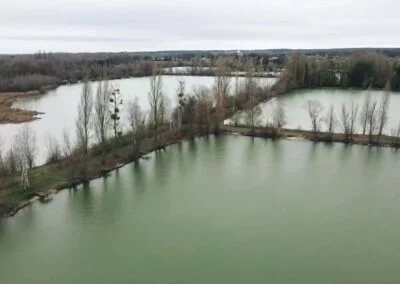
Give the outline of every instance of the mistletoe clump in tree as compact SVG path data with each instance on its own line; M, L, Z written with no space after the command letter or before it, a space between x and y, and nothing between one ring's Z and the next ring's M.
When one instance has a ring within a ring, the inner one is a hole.
M185 95L185 83L184 81L180 81L179 83L180 85L178 95L178 104L179 102L178 111L178 128L180 128L182 123L182 112L185 105L186 100Z
M118 143L118 139L122 134L122 132L120 128L120 118L121 120L120 114L123 103L123 101L120 97L120 92L119 88L115 88L112 92L109 100L112 106L111 107L111 113L110 117L112 121L114 136L116 144Z

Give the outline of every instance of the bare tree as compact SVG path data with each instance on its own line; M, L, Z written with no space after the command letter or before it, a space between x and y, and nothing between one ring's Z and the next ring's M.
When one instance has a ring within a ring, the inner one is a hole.
M108 130L110 125L110 113L108 107L109 101L111 97L112 89L108 81L98 82L98 84L94 104L94 126L98 140L103 146L107 143Z
M312 127L312 131L314 135L315 137L320 130L321 120L321 114L323 110L323 106L319 101L315 100L308 100L307 103L307 111L311 121Z
M37 152L36 138L36 134L28 124L25 124L21 129L17 135L16 140L15 138L14 144L17 148L17 152L20 156L21 167L27 166L31 169L34 165L35 159Z
M281 128L285 126L287 122L285 109L284 104L281 98L277 98L277 104L273 111L273 125L275 129L277 129L279 135Z
M108 108L110 99L112 101L112 94L113 90L108 81L98 82L98 84L94 104L94 127L97 138L101 148L102 156L101 161L103 165L106 163L106 147L108 134L108 130L110 126L111 120L111 113Z
M259 118L262 112L258 104L258 95L259 81L257 77L255 77L255 69L253 64L250 61L246 66L245 90L247 98L247 108L245 111L245 115L247 126L251 127L253 133L256 125L259 124Z
M254 132L255 128L260 122L260 117L262 113L261 108L258 106L257 101L257 87L255 82L250 79L249 78L249 82L245 85L247 85L248 97L248 103L247 108L244 113L245 113L246 124L251 127L252 132Z
M367 95L364 99L360 116L360 123L362 127L363 131L362 134L365 135L367 129L368 119L368 114L370 110L371 106L371 93L369 89Z
M152 127L154 131L154 144L158 144L158 138L159 122L161 105L163 100L164 95L162 89L162 82L161 71L154 69L152 77L150 79L150 91L148 94L148 99L150 107L149 118L149 122Z
M355 132L355 128L356 120L358 112L359 106L352 100L350 103L350 117L349 115L350 121L350 129L349 136L350 134L350 139L353 139L353 136Z
M178 92L178 105L177 112L178 110L177 117L178 115L177 119L178 129L181 128L182 120L182 111L185 104L185 83L184 79L179 79L178 82L179 84L177 94Z
M225 61L220 58L217 62L217 68L216 75L214 81L213 87L215 107L215 133L218 134L220 130L220 124L224 117L224 104L227 97L229 93L230 81L230 77L228 77L228 69Z
M21 156L15 146L12 146L5 155L4 162L6 174L13 175L21 170L21 166L22 162L20 156L21 158Z
M90 81L86 80L83 86L79 105L78 106L78 117L76 121L76 129L79 148L83 153L82 177L86 182L87 178L87 165L89 146L89 142L91 129L92 125L93 105L93 98Z
M328 112L324 120L327 126L327 131L328 135L330 138L332 137L335 130L338 125L338 121L335 114L334 107L331 103Z
M379 140L386 125L387 125L388 119L388 112L390 97L390 82L389 80L386 84L385 88L385 92L382 98L381 102L379 106L378 113L379 126L378 139Z
M145 126L145 117L144 113L141 108L139 102L139 100L136 96L133 101L129 101L128 104L127 112L128 120L132 134L133 150L133 155L137 155L140 150L141 145L140 144Z
M171 116L171 103L170 98L164 95L161 100L160 102L159 113L159 124L162 125L166 124L170 121L168 121Z
M342 103L340 120L344 135L345 135L345 140L348 141L350 136L351 128L351 117L350 112L347 107L345 103Z
M93 103L93 98L92 94L91 83L87 80L83 83L82 91L80 101L78 108L78 117L76 121L76 126L78 142L80 147L84 154L85 158L87 157L89 146L89 142L92 123Z
M396 148L400 146L400 121L397 127L398 128L395 128L391 130L391 135L396 138L395 139L394 145Z
M63 130L63 146L62 153L65 158L69 158L72 157L73 153L73 147L71 142L70 135L69 131L65 128Z
M60 145L55 137L49 136L47 138L47 163L54 163L60 160L62 156L62 153Z
M199 127L204 128L205 132L209 133L211 125L211 119L210 115L212 108L213 103L213 99L210 90L205 86L200 86L196 88L195 87L193 91L197 101L196 114L197 119L199 126Z
M377 126L378 114L378 105L376 101L375 101L371 103L371 104L367 114L367 125L369 129L369 141L371 144L372 140L372 137L375 131Z
M78 175L79 169L80 168L76 165L81 162L77 159L79 159L79 155L78 157L75 152L75 148L71 141L70 135L69 131L65 128L63 130L63 140L62 153L64 157L64 158L67 162L68 173L70 181L74 181Z

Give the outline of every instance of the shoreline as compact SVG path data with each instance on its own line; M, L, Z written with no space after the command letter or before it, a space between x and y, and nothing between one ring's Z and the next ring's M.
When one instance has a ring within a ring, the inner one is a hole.
M272 133L270 129L262 128L257 128L253 131L247 127L223 126L219 135L230 135L250 137L255 138L313 142L320 143L343 143L349 145L357 145L373 147L381 147L399 149L400 144L395 147L393 137L389 136L382 136L379 142L370 144L368 135L355 134L351 141L346 141L343 134L337 133L332 135L332 137L328 137L326 133L320 133L315 137L311 131L299 130L282 129L279 134ZM214 134L201 133L197 133L192 136L183 129L175 132L165 134L172 136L165 139L165 142L158 145L159 146L152 145L146 149L142 149L139 155L135 157L126 156L113 160L111 166L103 168L99 171L95 171L90 174L89 181L104 177L113 171L117 170L122 167L129 164L140 160L149 154L157 151L164 150L169 146L193 139L202 137ZM18 202L7 204L0 204L0 222L5 219L14 216L21 210L38 200L45 201L62 190L78 186L84 184L81 180L73 184L70 182L62 181L37 190L29 195L29 197ZM36 168L39 170L45 167L49 165L44 165ZM58 163L61 164L63 160Z
M139 156L132 157L126 156L115 159L111 162L111 165L106 168L102 168L89 174L88 182L92 181L99 178L105 177L114 171L131 163L136 162L145 157L149 154L157 151L164 150L169 146L197 138L206 136L208 134L196 133L192 137L183 129L172 133L166 133L172 137L166 139L166 141L157 145L158 146L152 145L146 149L141 149ZM73 182L64 181L52 184L28 194L29 197L14 203L0 203L0 224L3 220L16 215L19 211L37 201L44 201L61 191L67 189L75 188L84 184L84 181L81 180ZM46 164L33 169L38 170L51 166L51 165ZM55 166L60 165L66 161L62 160L54 164ZM175 135L180 136L176 139ZM126 146L123 146L119 148L125 148ZM97 156L95 160L100 159ZM130 150L131 145L128 146Z
M344 133L333 133L331 137L325 132L320 132L315 136L312 131L308 130L285 129L283 128L279 134L275 134L272 130L262 127L256 127L253 133L249 127L241 126L234 126L224 125L223 128L228 134L269 139L279 139L295 141L306 141L318 143L318 142L325 143L340 143L350 145L355 145L386 148L393 148L397 149L400 148L400 138L397 147L395 144L396 138L392 136L382 135L377 142L378 135L373 135L372 143L370 143L368 135L358 134L353 134L352 138L346 140Z

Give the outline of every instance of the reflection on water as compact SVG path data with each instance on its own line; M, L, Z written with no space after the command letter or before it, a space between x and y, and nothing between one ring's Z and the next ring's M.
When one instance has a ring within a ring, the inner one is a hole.
M137 197L140 197L144 192L145 194L146 186L146 179L145 174L143 170L143 165L142 167L141 163L146 161L140 160L139 161L134 163L131 165L133 172L133 174L134 178L132 179L133 183L132 182L134 192Z

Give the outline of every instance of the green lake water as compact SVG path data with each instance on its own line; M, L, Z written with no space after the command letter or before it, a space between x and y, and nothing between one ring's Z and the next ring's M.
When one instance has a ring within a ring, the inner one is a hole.
M276 141L230 136L205 138L172 146L165 151L151 154L151 159L125 166L107 178L92 181L89 188L62 191L48 203L37 202L0 224L0 284L38 283L43 284L100 283L181 284L230 283L400 283L400 153L393 150L335 144L288 141Z

